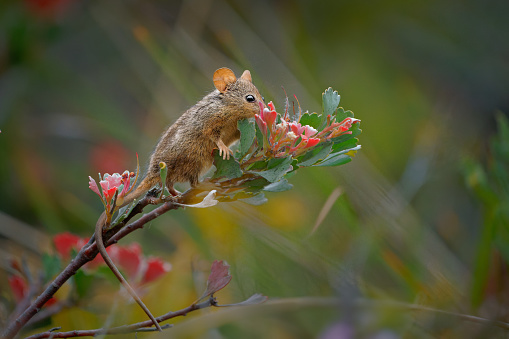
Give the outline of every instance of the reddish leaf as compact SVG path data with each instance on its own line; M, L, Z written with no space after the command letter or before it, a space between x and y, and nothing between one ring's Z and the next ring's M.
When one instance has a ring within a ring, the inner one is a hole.
M215 293L223 288L231 281L232 277L229 272L229 265L224 261L215 260L212 265L210 274L207 281L207 288L200 299L202 299Z

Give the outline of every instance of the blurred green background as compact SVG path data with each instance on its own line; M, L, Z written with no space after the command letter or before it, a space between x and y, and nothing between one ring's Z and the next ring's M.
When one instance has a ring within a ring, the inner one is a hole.
M3 301L10 299L7 281L10 258L25 256L35 271L40 265L40 253L51 250L51 236L64 230L90 237L102 206L88 186L88 176L136 169L136 151L144 165L163 130L211 89L214 69L227 66L238 75L247 68L263 96L283 112L285 95L296 95L304 110L321 110L321 93L330 85L342 95L341 105L362 120L360 142L363 147L351 163L337 168L302 169L292 179L293 191L268 194L268 204L255 207L238 202L198 211L189 209L170 212L124 240L141 242L145 254L158 255L173 263L173 270L145 296L146 302L155 315L182 308L194 301L202 288L192 272L218 258L229 262L234 281L217 296L222 303L241 301L257 291L271 297L333 296L342 298L342 308L296 306L288 310L252 314L240 308L234 317L226 311L219 321L206 321L216 310L195 313L181 322L180 336L226 338L306 338L349 333L357 337L412 338L451 337L473 338L504 337L509 333L494 327L463 322L453 317L422 312L396 311L374 306L356 307L358 298L402 301L509 322L509 223L508 136L490 144L497 132L496 116L509 112L509 3L505 1L261 1L229 0L147 1L10 0L0 2L0 288ZM49 327L62 326L64 330L102 327L109 308L98 309L101 301L91 298L57 316ZM342 193L314 232L320 212L339 186ZM145 319L135 306L118 324ZM2 307L3 320L10 309Z

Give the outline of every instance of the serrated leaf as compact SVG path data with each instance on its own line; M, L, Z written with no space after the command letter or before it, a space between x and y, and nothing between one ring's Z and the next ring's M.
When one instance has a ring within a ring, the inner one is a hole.
M272 183L268 185L263 188L264 191L275 192L281 192L289 190L293 188L293 185L289 183L287 179L284 178L280 180L280 181Z
M256 293L250 297L246 300L238 303L231 304L215 305L218 307L222 307L239 306L243 306L260 304L266 301L267 301L268 297L259 293Z
M214 179L224 177L231 179L241 177L243 173L238 162L232 157L229 159L224 160L219 154L219 150L214 150L214 163L216 170L212 178Z
M55 255L50 255L46 253L43 253L42 258L43 269L44 275L44 281L47 282L54 276L58 273L60 272L61 265L61 261L59 257Z
M261 176L271 182L275 182L280 180L285 174L293 169L293 167L289 164L291 164L293 160L291 156L287 156L289 157L283 158L285 160L281 162L279 162L277 166L267 170L263 171L251 171L248 173L252 173Z
M330 87L322 94L323 114L322 119L326 119L328 115L329 115L333 116L340 103L340 96L337 91L335 91Z
M336 113L336 121L339 122L340 122L349 117L353 119L354 115L352 111L345 111L342 107L338 107Z
M315 166L337 166L345 164L351 161L351 157L349 155L345 154L335 154L331 156L330 156L323 161L319 163L314 165Z
M300 121L299 121L301 125L308 125L316 129L320 129L322 122L322 115L318 115L318 113L314 113L310 114L308 113L304 113L301 117Z
M304 154L299 160L298 165L300 167L311 166L317 162L323 160L328 156L332 149L332 142L325 142L322 146L316 147L313 149Z
M254 122L248 120L248 119L245 119L238 121L238 128L241 134L239 145L239 157L241 158L247 153L251 146L253 142L256 135L256 131Z
M239 200L241 201L248 204L255 206L258 206L266 203L268 200L263 193L259 193L249 198L241 199Z

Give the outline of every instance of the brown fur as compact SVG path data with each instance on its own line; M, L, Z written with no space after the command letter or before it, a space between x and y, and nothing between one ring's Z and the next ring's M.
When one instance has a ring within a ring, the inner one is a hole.
M155 185L160 183L160 162L165 162L168 170L166 186L172 194L177 194L172 185L178 182L189 182L193 187L197 184L200 175L211 167L213 159L212 154L213 150L218 147L218 143L223 142L227 147L239 139L240 133L237 128L237 122L241 119L254 117L259 111L259 101L263 103L263 100L257 89L252 83L249 71L245 71L238 80L229 69L223 68L216 71L214 81L217 89L210 93L189 109L172 125L168 128L159 141L150 159L148 170L145 177L134 191L123 199L122 205L129 203L142 195ZM249 95L254 96L255 102L248 102L245 97ZM216 74L226 72L224 76L217 81Z
M147 173L135 190L122 199L117 199L117 205L124 206L141 196L151 188L161 182L159 162L165 162L167 166L167 178L166 185L169 191L174 195L178 194L172 186L177 182L190 182L192 187L198 183L199 175L211 167L213 160L212 153L215 147L219 149L224 158L230 156L231 150L227 147L240 138L240 133L237 128L237 122L241 119L253 117L259 110L259 102L264 102L256 87L252 84L250 72L246 70L238 80L232 71L227 68L221 68L214 73L213 80L216 89L190 108L172 125L168 128L159 141L151 157ZM111 270L153 322L160 332L161 328L153 316L118 270L106 251L103 241L103 231L107 216L103 213L96 223L95 238L98 250ZM246 99L250 94L255 99L252 103Z

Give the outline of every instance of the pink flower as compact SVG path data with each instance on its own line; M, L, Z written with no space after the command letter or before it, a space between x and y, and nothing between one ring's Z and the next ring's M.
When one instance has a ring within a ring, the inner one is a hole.
M255 116L255 120L259 128L263 135L267 135L267 123L264 121L263 120L260 115L256 114Z
M317 133L318 131L312 127L308 125L305 125L304 128L304 133L303 133L307 138L311 137Z
M293 133L299 136L304 136L308 138L316 134L318 131L312 127L308 125L303 126L299 123L297 122L293 122L289 124L291 129L292 129Z
M126 195L134 188L134 183L131 182L131 178L135 177L135 173L125 170L122 175L115 173L111 175L107 173L101 178L99 174L100 181L99 184L102 190L100 190L95 180L89 176L89 188L94 192L100 196L109 219L117 208L113 204L115 196L118 191L117 199L121 200Z
M278 118L278 114L273 103L270 101L265 109L260 102L260 113L255 115L255 120L259 129L263 135L263 145L259 145L263 149L266 156L283 157L290 155L294 157L299 156L308 151L308 149L317 146L319 143L338 136L351 133L350 129L354 123L360 120L348 117L339 123L335 122L336 116L327 115L325 126L320 131L309 125L303 125L300 121L303 115L300 113L297 121L292 121L287 116L286 111L284 117L280 117L280 123L276 124ZM288 111L288 102L286 109Z
M89 178L89 188L98 195L102 198L102 197L96 182L90 175Z
M260 114L256 114L255 117L256 123L257 121L258 126L264 135L268 134L267 133L267 129L272 132L272 127L277 117L277 113L272 102L271 102L267 105L270 107L270 111L268 108L264 108L262 103L260 103Z
M296 122L292 122L289 124L292 131L295 135L300 136L304 131L304 127L302 127L300 123Z

